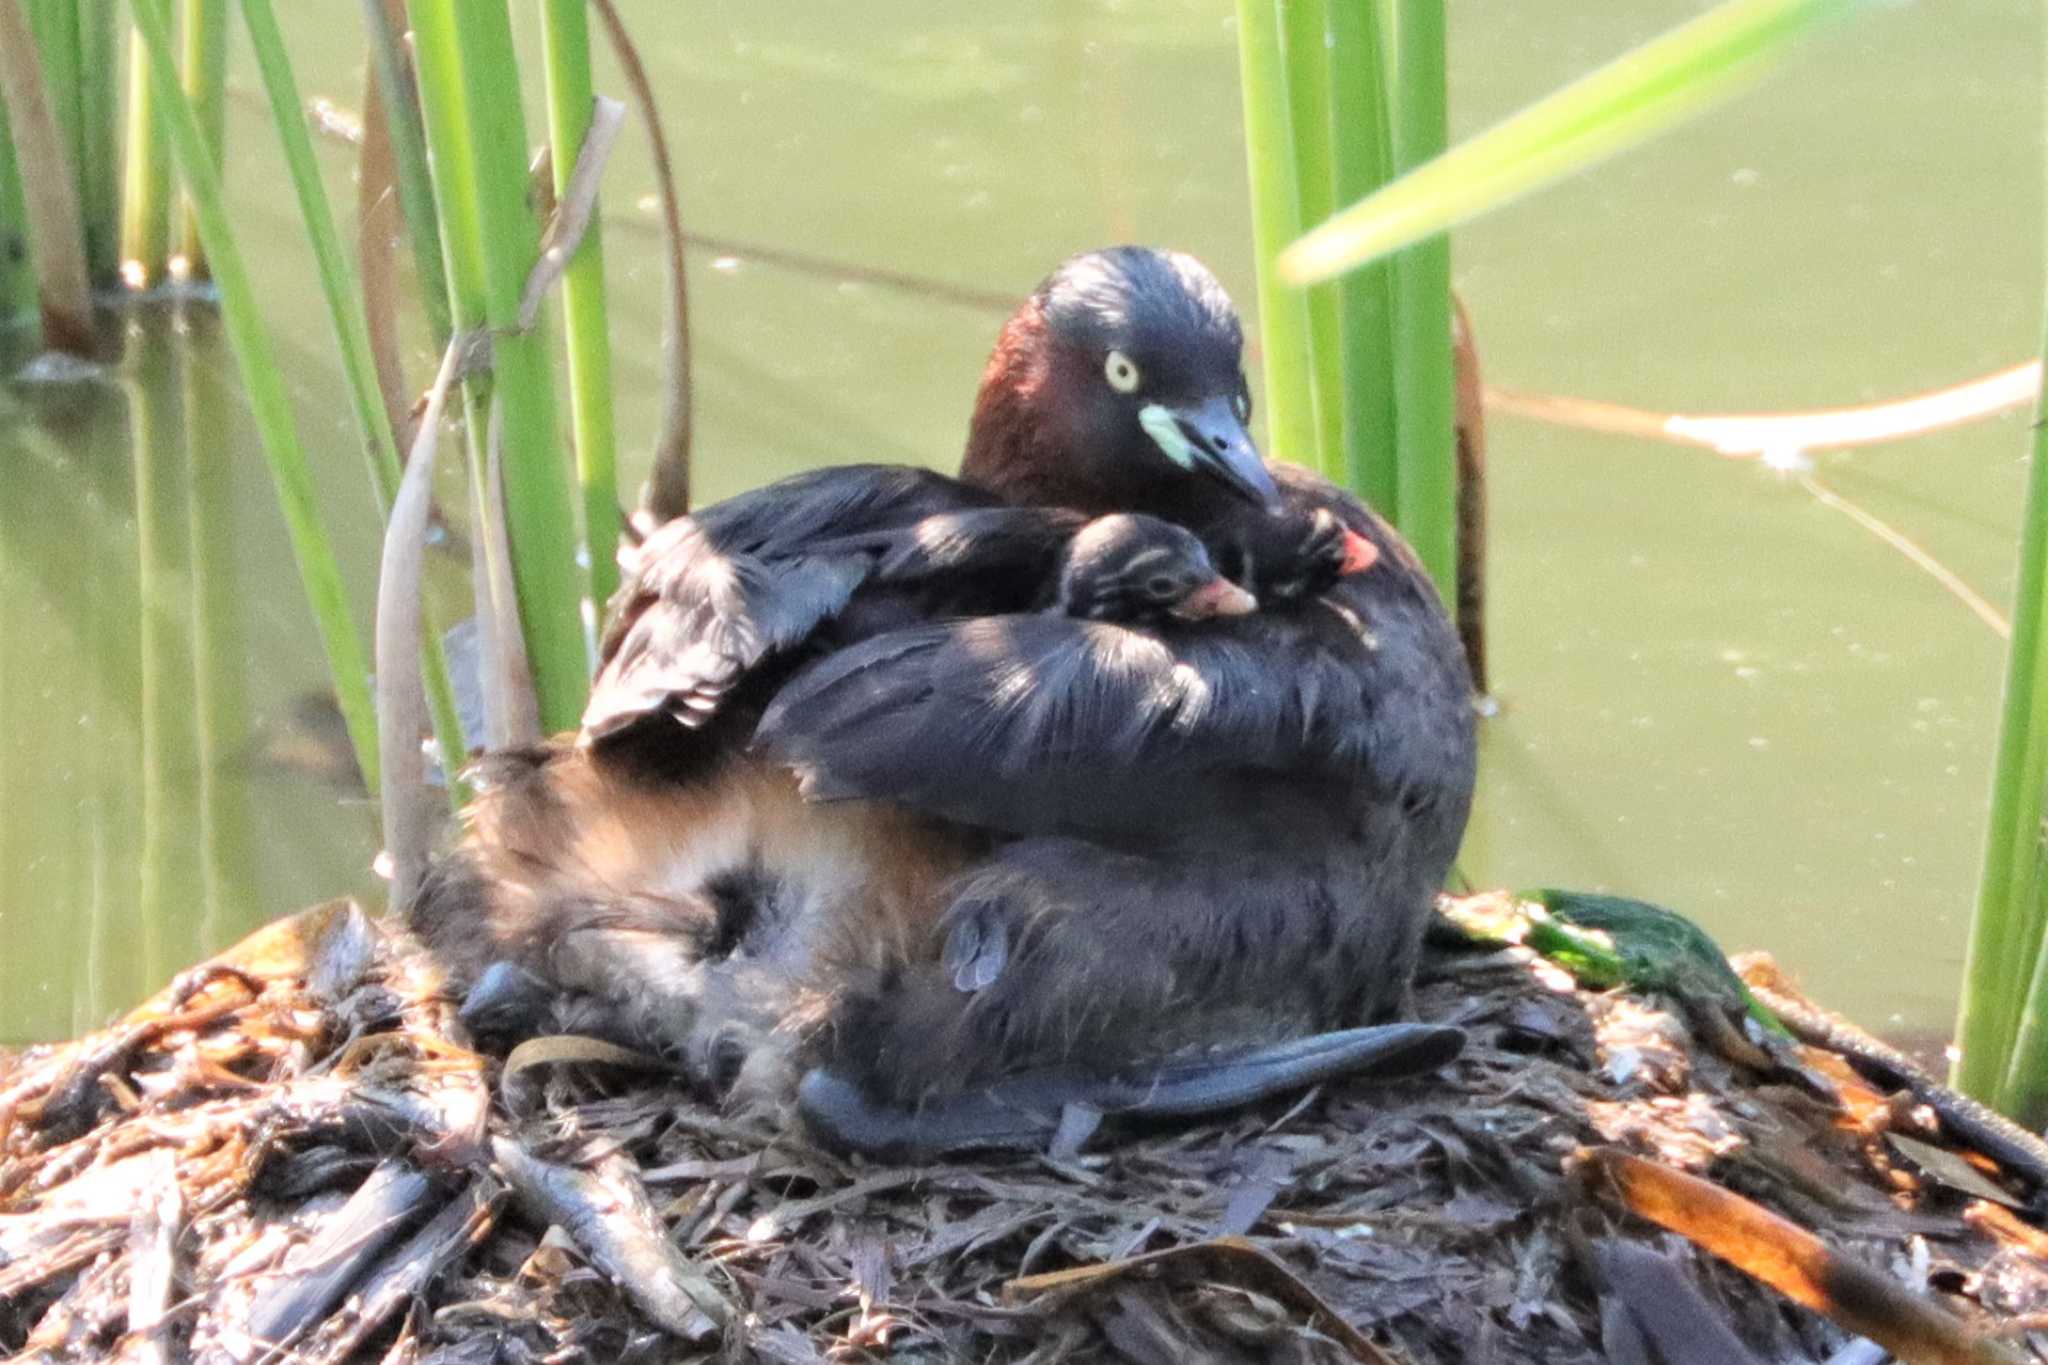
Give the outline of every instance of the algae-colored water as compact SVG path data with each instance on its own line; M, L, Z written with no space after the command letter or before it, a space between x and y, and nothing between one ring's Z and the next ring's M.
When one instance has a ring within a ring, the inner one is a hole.
M1486 725L1482 795L1463 866L1475 882L1552 883L1636 893L1692 912L1731 946L1770 946L1821 997L1894 1032L1941 1029L1951 1007L1981 835L2002 642L1907 561L1782 475L1695 452L1496 418L1492 430L1494 668L1503 712ZM1177 244L1209 259L1249 311L1251 292L1234 52L1228 0L1063 0L1023 12L916 4L740 6L627 5L679 147L687 222L717 242L692 255L701 492L713 498L818 462L876 458L950 465L1000 309L972 297L1021 293L1061 254L1121 239ZM322 763L334 748L305 716L323 671L230 359L210 318L159 310L131 317L123 363L99 380L61 388L0 385L0 1043L90 1027L202 952L275 913L342 892L374 893L370 812ZM1455 267L1493 383L1689 412L1814 407L1913 393L2010 364L2033 348L2041 293L2037 13L2022 0L1882 6L1768 86L1696 126L1459 233ZM360 606L368 601L376 522L317 294L259 100L235 101L230 186ZM2019 415L1932 438L1819 459L1820 475L2002 603L2010 589L2026 419ZM1469 132L1705 4L1463 0L1453 7L1454 117ZM644 153L630 134L610 172L608 245L628 475L654 423L660 270ZM311 7L286 14L304 87L347 107L359 102L353 16ZM818 275L763 262L747 245L804 252L861 269ZM346 196L352 152L327 147L332 187ZM871 277L878 269L966 290L918 291Z

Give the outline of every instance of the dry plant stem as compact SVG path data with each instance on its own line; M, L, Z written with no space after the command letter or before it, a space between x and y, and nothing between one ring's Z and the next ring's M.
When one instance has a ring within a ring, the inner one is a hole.
M496 677L495 688L486 685L484 696L498 699L497 716L486 720L494 749L508 749L538 742L542 736L538 702L532 683L532 673L517 604L516 588L510 573L511 551L506 529L502 437L502 399L494 392L483 513L477 518L476 539L487 548L482 563L489 578L487 598L480 600L479 611L491 614L493 625L483 638L492 650L481 658L482 669Z
M147 1192L130 1225L129 1254L132 1266L128 1302L129 1349L123 1358L137 1365L170 1365L175 1358L167 1313L178 1274L177 1247L184 1229L185 1211L174 1158L170 1149L160 1149L149 1158L157 1169L147 1184Z
M449 306L448 283L444 273L441 233L429 168L414 69L402 41L407 25L406 0L361 0L372 60L369 66L380 91L396 165L397 188L418 274L420 299L437 345L445 345L453 329Z
M1933 1300L1913 1293L1885 1274L1836 1255L1818 1237L1749 1200L1704 1180L1609 1148L1590 1154L1591 1164L1628 1210L1679 1234L1852 1333L1874 1339L1910 1365L2020 1365L2021 1357L2005 1343L1973 1336L1961 1320Z
M501 1137L492 1139L491 1156L531 1215L561 1226L650 1318L686 1341L701 1342L713 1337L731 1312L730 1306L716 1288L666 1240L632 1162L616 1155L600 1160L592 1170L544 1161L516 1142Z
M1751 459L1773 454L1859 447L1945 430L2034 404L2040 383L2040 361L2027 361L1957 385L1880 403L1832 409L1776 413L1690 414L1660 412L1596 399L1494 388L1485 390L1486 405L1492 410L1557 425L1699 447L1733 459Z
M377 680L382 773L380 791L386 845L392 859L392 903L400 908L410 905L423 875L432 842L436 801L425 782L424 762L417 739L425 723L426 704L419 671L422 623L421 578L441 418L462 352L459 339L450 342L433 385L386 528L380 571L376 632Z
M5 98L38 276L38 292L46 346L88 356L92 350L91 302L76 184L70 160L47 96L32 34L22 0L0 2L0 98Z
M1965 581L1914 541L1871 513L1824 485L1815 476L1803 474L1798 479L1801 486L1823 505L1842 513L1930 576L1945 590L1960 601L2001 638L2011 638L2011 625L1995 607Z
M1487 503L1485 410L1482 373L1471 321L1460 296L1452 292L1455 392L1455 425L1457 468L1457 565L1456 620L1475 691L1483 696L1489 691L1485 622L1485 594Z
M373 72L365 77L363 133L357 176L357 255L369 347L389 428L401 449L409 444L410 390L406 384L399 328L395 241L402 228L390 130L379 82Z
M658 523L686 514L690 507L693 394L691 388L689 315L683 226L672 161L651 85L637 51L612 0L589 0L602 21L641 114L649 138L668 243L667 270L669 296L663 343L662 413L648 484L642 499L643 510Z
M530 331L536 324L545 295L568 272L595 220L598 193L603 171L623 121L624 107L613 100L597 97L586 133L568 178L561 190L541 244L540 254L523 288L519 310L519 331Z

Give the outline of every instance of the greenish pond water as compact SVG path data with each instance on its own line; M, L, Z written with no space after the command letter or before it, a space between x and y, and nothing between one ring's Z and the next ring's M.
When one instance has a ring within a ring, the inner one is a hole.
M1477 883L1558 884L1639 894L1695 914L1730 947L1768 946L1820 996L1888 1032L1941 1030L1951 1010L1979 849L2003 646L1987 628L1893 550L1761 465L1496 416L1491 425L1491 639L1501 714L1486 724L1482 796L1463 865ZM716 242L691 257L701 495L712 499L817 463L863 459L952 465L1001 307L1065 253L1122 239L1176 244L1210 260L1248 312L1253 301L1229 0L1060 0L1020 12L914 3L719 5L627 4L679 151L687 223ZM260 919L341 893L372 894L373 819L363 800L318 767L331 748L300 717L323 669L230 357L208 315L140 310L127 317L121 365L81 385L0 385L0 1043L88 1028ZM2041 294L2037 11L2023 0L1883 6L1734 108L1458 234L1455 269L1492 383L1690 412L1818 407L1911 394L2011 364L2033 349ZM273 140L246 96L231 115L230 186L358 605L368 612L376 524L327 329ZM2018 415L1909 443L1820 458L1820 475L2002 603L2010 591L2027 421ZM1454 117L1468 132L1706 5L1676 1L1460 0L1453 7ZM661 276L645 156L630 128L609 175L608 257L627 474L637 482L655 417ZM354 13L303 5L285 14L307 92L359 104ZM748 246L799 252L858 268L834 275L773 265ZM322 152L338 202L348 203L351 150ZM871 271L900 272L953 290L902 289Z

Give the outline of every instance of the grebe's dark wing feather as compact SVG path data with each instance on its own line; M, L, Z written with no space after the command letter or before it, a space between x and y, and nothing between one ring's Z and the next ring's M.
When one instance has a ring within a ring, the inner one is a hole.
M1285 470L1290 496L1312 498L1381 546L1387 563L1342 580L1320 597L1197 626L1147 630L1046 615L995 617L929 625L882 635L809 664L780 689L757 731L757 744L796 769L813 799L880 798L967 823L1020 833L1114 834L1149 829L1178 812L1230 810L1260 791L1259 778L1334 780L1345 789L1460 806L1470 792L1439 790L1470 769L1471 721L1462 660L1426 579L1399 542L1364 505L1311 474Z
M1363 646L1324 640L1342 628L1305 632L1256 629L1177 638L1105 624L1035 615L977 619L889 633L814 663L785 685L763 719L756 741L795 768L813 799L885 798L946 818L1017 833L1102 832L1144 827L1204 796L1203 788L1235 789L1248 771L1318 773L1359 768L1370 732L1371 706L1362 680Z
M587 742L602 742L651 717L662 716L695 730L720 713L730 694L767 664L806 645L830 625L850 639L931 611L1015 608L1029 603L1076 519L1064 512L991 506L989 497L932 471L876 465L835 468L798 476L734 498L660 528L640 549L640 570L615 597L601 651L601 666L583 722ZM884 608L862 614L864 588L904 588Z

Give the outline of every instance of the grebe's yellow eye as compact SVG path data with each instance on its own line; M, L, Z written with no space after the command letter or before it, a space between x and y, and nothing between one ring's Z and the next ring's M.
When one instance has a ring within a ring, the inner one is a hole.
M1122 351L1111 350L1106 357L1105 374L1107 381L1116 392L1127 394L1135 392L1140 385L1141 377L1138 367Z

